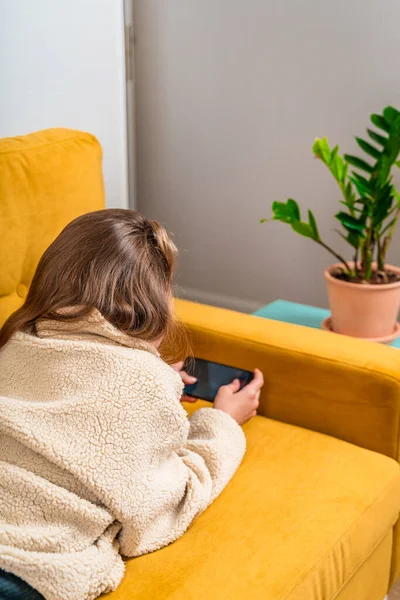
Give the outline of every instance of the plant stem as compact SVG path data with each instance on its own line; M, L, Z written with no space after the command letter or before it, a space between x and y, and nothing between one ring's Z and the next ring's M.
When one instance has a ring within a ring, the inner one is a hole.
M357 246L356 250L355 248L354 261L354 268L356 276L358 276L359 272L358 264L359 262L359 247Z
M331 254L344 265L350 275L351 269L349 265L345 259L337 253L321 240L316 241L320 245Z
M364 244L363 261L363 274L366 281L370 281L372 274L372 250L373 238L372 240L373 213L370 218L370 224L367 228L367 236Z
M384 271L384 262L383 257L381 240L379 234L376 235L377 245L377 270L380 271Z

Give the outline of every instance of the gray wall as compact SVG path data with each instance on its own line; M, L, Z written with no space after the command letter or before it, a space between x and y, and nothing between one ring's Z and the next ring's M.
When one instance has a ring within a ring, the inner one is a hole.
M258 225L259 218L269 215L272 200L295 197L304 208L313 208L325 239L344 252L345 246L333 231L339 193L326 168L313 159L311 149L314 137L324 135L347 151L355 150L352 134L363 134L369 114L390 103L400 107L400 4L398 0L201 0L136 0L136 32L137 147L139 208L150 216L162 220L173 231L181 252L179 282L186 296L249 311L273 299L281 298L324 306L326 302L322 270L333 261L325 252L279 223ZM400 263L400 230L390 258Z

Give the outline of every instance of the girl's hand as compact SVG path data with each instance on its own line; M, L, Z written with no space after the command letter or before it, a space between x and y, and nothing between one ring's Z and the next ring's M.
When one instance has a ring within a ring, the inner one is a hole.
M254 379L240 390L240 381L236 379L231 383L220 388L214 401L214 408L221 410L234 418L240 426L247 421L254 417L256 414L259 403L259 398L261 389L264 383L263 375L260 370L255 369L254 374Z
M197 380L197 378L190 375L185 371L183 370L182 369L184 362L185 361L181 361L177 363L172 365L171 365L173 369L179 373L181 377L183 382L185 385L189 385L195 383ZM182 396L181 401L190 402L196 402L196 398L188 397L190 396Z

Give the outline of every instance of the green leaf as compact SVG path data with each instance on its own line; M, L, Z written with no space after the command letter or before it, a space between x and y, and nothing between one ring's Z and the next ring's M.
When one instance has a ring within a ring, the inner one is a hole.
M376 159L379 159L381 155L381 152L377 149L362 139L358 137L355 138L362 150L371 156Z
M394 164L399 168L400 168L400 161L396 161Z
M400 146L400 126L398 131L393 131L389 136L384 152L387 156L391 158L393 164L396 160L399 152Z
M331 152L328 141L327 137L322 138L316 138L313 145L313 151L316 156L322 160L325 164L329 164L331 159Z
M337 145L332 149L331 154L331 160L332 162L335 158L338 152L339 148L339 146Z
M351 231L347 233L347 236L337 230L335 230L340 236L341 237L354 248L356 249L359 247L360 241L360 236L356 233Z
M363 237L365 236L364 229L365 231L365 223L360 221L360 219L357 219L348 214L343 212L340 212L334 216L345 228L357 232Z
M308 210L308 214L309 224L312 231L314 241L320 241L320 238L318 229L316 221L314 216L311 210Z
M357 233L353 232L348 232L347 238L345 238L348 243L356 249L358 248L360 241L360 237Z
M320 159L329 169L341 188L344 195L345 193L345 183L347 175L348 165L339 154L339 146L337 145L331 150L329 146L328 140L325 136L324 138L316 138L313 147L313 151L316 157Z
M338 154L339 147L337 144L332 150L330 158L329 164L327 165L334 176L338 181L342 181L343 178L344 164L342 160Z
M292 199L288 199L287 203L276 201L272 204L273 218L274 220L278 220L290 224L300 220L300 211L298 205L296 201Z
M370 117L371 122L377 127L387 132L391 131L390 130L390 124L386 122L386 120L381 116L376 114L372 114Z
M385 147L388 138L380 135L370 129L367 129L367 131L372 140L384 147Z
M379 235L382 236L386 233L397 220L398 218L398 216L396 216L390 221L389 222L384 228L384 229L379 232Z
M345 178L346 171L344 162L340 156L336 154L331 162L330 167L330 169L332 173L337 180L342 183L344 182Z
M383 155L377 166L378 179L378 183L381 185L389 178L391 169L394 162L393 158L389 156Z
M354 172L352 177L350 177L350 180L353 181L354 184L356 180L363 184L366 188L371 190L373 189L371 186L370 181L361 175L355 172Z
M369 173L372 173L373 171L374 170L372 166L363 160L351 155L345 154L345 160L353 166Z
M320 147L320 138L315 138L312 148L312 151L315 156L319 158L321 158Z
M400 152L400 118L398 118L392 126L386 146L382 155L376 166L376 171L378 175L378 183L382 185L390 177L390 173L393 165L397 160Z
M287 205L290 209L293 215L296 220L300 220L301 216L300 211L298 204L295 200L291 199L288 199L287 204Z
M350 179L354 184L355 185L358 192L362 198L368 197L371 195L371 191L369 185L365 185L365 184L354 177L350 177Z
M355 198L352 187L351 182L352 181L349 181L344 189L344 193L346 200L347 201L349 205L353 205L355 200Z
M392 189L394 198L396 202L399 209L400 209L400 194L397 190L397 189L393 187Z
M364 201L359 199L355 201L355 202L351 204L345 200L343 201L339 201L340 205L341 204L350 210L350 212L354 217L353 213L357 212L361 213L363 209L356 204L358 204L362 206L364 203Z
M311 227L309 224L300 222L296 222L291 224L293 230L303 236L308 238L313 239L313 232Z
M391 106L387 106L384 110L383 113L383 117L388 124L389 122L389 125L392 125L396 120L400 114L395 108Z
M378 227L379 229L388 216L393 204L394 198L390 188L389 193L383 193L376 202L375 209L373 213L373 227L375 228Z
M310 210L308 213L309 223L301 222L301 216L299 207L296 201L292 199L288 199L286 203L277 201L272 204L273 215L273 219L290 224L294 231L305 237L310 238L316 241L320 241L317 225L314 216Z
M265 218L261 218L263 219L260 219L259 223L261 224L265 223L269 221L269 219Z

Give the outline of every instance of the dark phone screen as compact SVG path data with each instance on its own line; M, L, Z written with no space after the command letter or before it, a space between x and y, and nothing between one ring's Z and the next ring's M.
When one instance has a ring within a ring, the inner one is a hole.
M241 384L241 388L248 384L254 378L254 373L247 371L197 358L193 360L186 361L184 368L188 373L197 377L198 381L194 384L186 385L184 389L184 394L201 399L213 402L218 391L221 386L231 383L235 379L239 379Z

